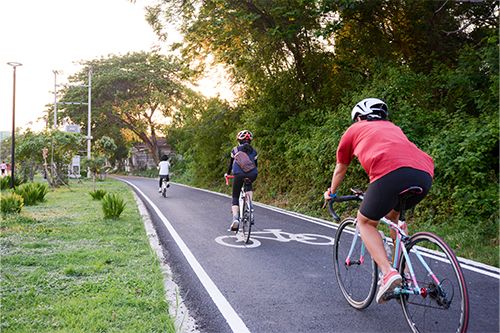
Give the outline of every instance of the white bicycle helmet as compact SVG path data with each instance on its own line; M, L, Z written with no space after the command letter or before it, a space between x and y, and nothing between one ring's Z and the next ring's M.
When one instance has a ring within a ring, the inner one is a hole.
M237 135L237 137L236 137L238 141L249 140L250 142L253 138L253 134L248 130L241 130Z
M375 98L367 98L354 105L356 106L352 109L351 116L352 121L355 121L358 116L365 117L373 119L386 119L388 116L388 108L385 102L379 99Z

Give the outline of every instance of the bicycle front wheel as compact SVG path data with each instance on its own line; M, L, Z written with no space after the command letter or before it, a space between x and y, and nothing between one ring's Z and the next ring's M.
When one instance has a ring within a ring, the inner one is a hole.
M461 268L455 255L449 246L440 238L432 233L422 232L413 235L406 246L419 288L418 294L408 294L400 296L402 308L406 319L413 332L466 332L469 318L469 306L467 289ZM408 271L406 259L402 255L399 265L399 270L403 277L403 288L408 289L414 288L413 283L404 273Z
M244 241L247 245L250 241L250 237L251 231L252 226L253 214L250 207L251 204L247 201L245 199L244 203L243 218L241 219L241 223L243 238Z
M357 309L363 309L369 306L375 295L377 284L378 270L377 266L364 246L359 233L355 233L356 227L356 222L354 218L346 218L339 226L336 233L334 244L334 263L336 278L343 295L350 305Z

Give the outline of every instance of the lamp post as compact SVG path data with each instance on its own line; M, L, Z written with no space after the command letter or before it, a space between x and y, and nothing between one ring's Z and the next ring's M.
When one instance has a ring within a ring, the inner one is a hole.
M57 74L59 74L60 73L56 70L53 70L54 78L54 107L53 124L53 128L56 129L57 127L57 87Z
M13 188L15 187L15 180L14 182L15 176L15 112L16 90L16 67L21 66L22 66L22 64L17 62L8 62L7 64L13 67L13 98L12 121L12 133L11 156L11 182L10 187Z

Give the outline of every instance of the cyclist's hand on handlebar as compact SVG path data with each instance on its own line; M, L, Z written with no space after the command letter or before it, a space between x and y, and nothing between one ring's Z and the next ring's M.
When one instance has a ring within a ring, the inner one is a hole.
M229 175L226 173L225 172L224 176L226 184L227 185L229 185L229 179L235 178L234 177L233 175Z
M324 199L327 201L333 199L335 199L337 195L336 193L332 193L330 189L328 189L328 190L324 192Z

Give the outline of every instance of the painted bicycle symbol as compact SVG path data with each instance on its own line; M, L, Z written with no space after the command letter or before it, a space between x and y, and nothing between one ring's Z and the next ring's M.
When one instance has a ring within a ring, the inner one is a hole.
M240 232L236 235L225 235L217 237L215 240L218 244L230 247L239 248L254 248L261 245L260 239L271 240L281 242L288 242L295 241L306 244L315 245L333 245L334 239L331 237L315 234L309 234L305 233L301 234L294 234L282 231L281 229L264 229L261 231L253 231L249 242L245 245L244 239L239 236Z

